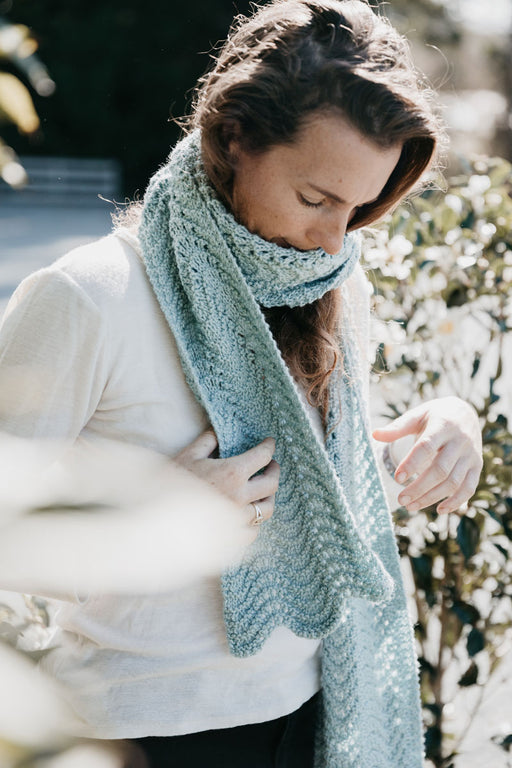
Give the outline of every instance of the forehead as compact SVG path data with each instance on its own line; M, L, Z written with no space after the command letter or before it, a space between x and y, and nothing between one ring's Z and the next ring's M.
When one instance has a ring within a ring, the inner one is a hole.
M384 148L368 138L341 116L333 114L320 114L307 121L299 132L293 143L272 148L269 152L276 171L287 176L294 183L312 184L327 189L350 203L361 204L378 196L398 161L401 151L401 144Z

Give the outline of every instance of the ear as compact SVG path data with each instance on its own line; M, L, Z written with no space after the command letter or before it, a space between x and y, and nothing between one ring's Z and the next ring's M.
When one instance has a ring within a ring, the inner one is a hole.
M228 143L228 156L230 163L233 168L237 165L240 155L240 146L239 142L235 139L231 139Z
M223 142L225 147L227 147L227 153L230 163L233 167L236 165L240 155L241 150L241 130L239 122L235 120L232 120L225 123L222 128Z

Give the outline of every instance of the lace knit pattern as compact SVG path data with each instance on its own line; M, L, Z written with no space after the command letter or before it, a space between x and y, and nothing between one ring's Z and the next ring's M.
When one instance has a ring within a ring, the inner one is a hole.
M226 632L231 652L241 657L256 653L276 626L286 625L299 636L324 639L322 669L323 699L322 727L318 730L317 766L327 768L420 768L422 760L420 714L416 663L391 520L371 444L362 396L360 364L352 344L349 312L344 323L343 371L332 377L330 425L336 425L324 445L317 438L294 383L261 312L260 306L307 304L340 284L352 272L358 256L358 242L352 234L346 237L342 251L333 258L320 250L302 252L268 243L238 224L217 198L201 166L199 134L193 134L176 146L167 164L153 178L147 190L139 235L147 271L165 316L175 336L187 381L208 413L223 457L239 454L271 435L276 441L275 457L282 469L273 518L263 525L255 543L247 550L242 564L223 575Z

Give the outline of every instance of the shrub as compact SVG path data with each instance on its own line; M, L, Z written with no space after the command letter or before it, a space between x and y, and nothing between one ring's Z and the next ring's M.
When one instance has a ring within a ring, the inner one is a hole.
M421 686L426 726L427 755L437 768L449 768L469 721L459 733L452 734L448 714L461 696L473 695L475 715L485 685L498 664L511 635L512 597L512 436L509 425L512 394L505 381L512 381L512 178L511 167L505 160L480 158L464 164L461 174L449 180L447 190L429 189L388 216L384 227L366 233L364 254L374 292L376 355L374 378L378 378L387 416L396 417L425 399L455 393L475 406L481 420L484 443L484 466L478 487L465 515L438 516L434 506L412 516L402 507L395 511L399 548L415 584L416 634L419 649ZM509 748L510 735L502 740L503 749Z

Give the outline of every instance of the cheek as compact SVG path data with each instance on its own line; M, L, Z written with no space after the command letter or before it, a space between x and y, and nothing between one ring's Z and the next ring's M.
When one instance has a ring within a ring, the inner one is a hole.
M275 230L276 227L281 227L293 220L293 209L283 201L283 196L277 189L268 187L260 190L252 196L252 205L250 205L248 210L249 218L253 217L259 219L259 225L267 229Z

